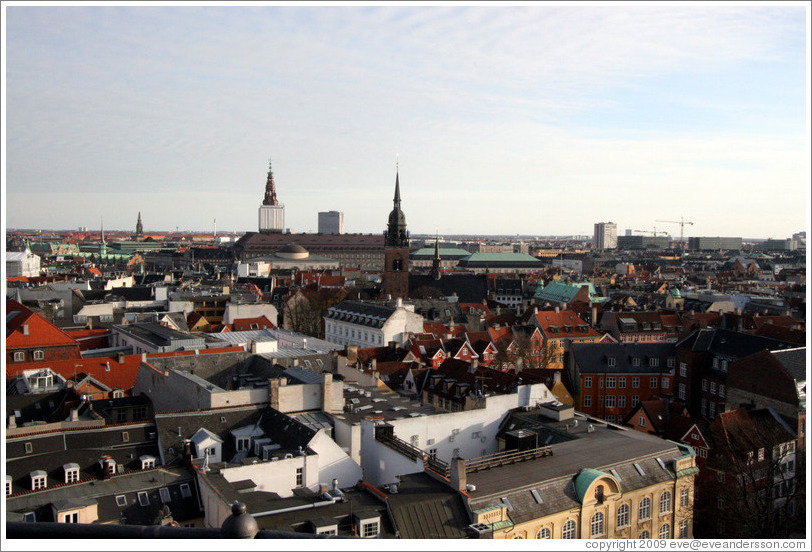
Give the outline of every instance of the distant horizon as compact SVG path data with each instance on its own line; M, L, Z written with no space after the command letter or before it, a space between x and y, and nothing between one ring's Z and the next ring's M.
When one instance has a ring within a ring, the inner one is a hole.
M524 239L545 240L585 238L590 241L595 237L591 234L556 234L550 235L528 234L475 234L447 233L438 235L441 239L458 238L479 238L508 240L513 239ZM101 229L90 229L84 230L74 229L7 228L5 233L16 232L34 232L59 234L66 233L98 233ZM687 242L691 237L726 238L740 238L745 242L756 242L774 239L792 239L792 235L785 237L772 237L751 238L740 236L714 236L684 236L683 241ZM198 234L213 235L213 231L199 230L144 230L145 235L153 234ZM260 233L255 230L244 231L218 230L216 234L241 235L248 233ZM436 233L418 233L412 232L410 236L414 239L431 239L435 237ZM135 233L129 229L104 229L105 233ZM343 232L343 235L357 234L364 235L375 235L380 233ZM679 236L665 236L671 241L680 242ZM290 232L290 234L318 234L318 232ZM644 234L631 234L637 237ZM806 231L800 230L794 234Z

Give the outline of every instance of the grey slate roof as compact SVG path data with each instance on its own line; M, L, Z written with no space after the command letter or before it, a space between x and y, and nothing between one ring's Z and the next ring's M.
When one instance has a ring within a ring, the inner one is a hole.
M598 373L668 373L674 369L668 367L668 358L675 358L675 343L633 343L623 342L621 343L592 343L572 344L572 353L578 365L581 374ZM658 367L649 366L649 358L658 358ZM608 366L608 358L613 358L615 363L613 367ZM633 366L633 358L639 358L639 366Z
M391 306L353 301L343 301L337 305L328 309L327 314L324 316L329 319L347 322L375 328L381 328L384 324L392 315L397 308Z
M797 381L806 381L806 360L807 354L806 347L783 351L776 351L771 354L778 360L792 377Z
M734 359L741 358L765 349L773 351L783 349L790 349L797 348L797 344L725 329L700 329L693 332L677 343L677 347L693 351L704 351Z
M435 480L424 472L400 476L397 494L388 494L388 503L396 529L399 533L400 538L415 539L466 538L465 529L470 522L460 494L445 484Z

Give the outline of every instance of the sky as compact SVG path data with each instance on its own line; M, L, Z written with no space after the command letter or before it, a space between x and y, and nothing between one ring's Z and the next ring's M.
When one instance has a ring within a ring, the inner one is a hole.
M139 211L146 231L255 231L270 159L287 226L294 232L316 232L318 211L344 211L346 232L381 233L385 228L398 171L408 229L414 234L592 235L595 222L616 222L619 235L628 229L679 234L679 224L656 222L686 220L685 236L788 237L810 226L810 141L808 52L809 4L643 3L604 5L566 3L315 5L245 4L241 6L32 4L4 2L4 190L5 228L75 229L80 227L134 230Z

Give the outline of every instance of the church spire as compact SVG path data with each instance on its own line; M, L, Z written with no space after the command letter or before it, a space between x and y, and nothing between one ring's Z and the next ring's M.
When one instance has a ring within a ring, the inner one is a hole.
M141 214L139 210L136 228L135 239L140 241L143 236L143 226L141 218Z
M431 275L435 280L439 280L441 277L441 259L439 251L439 236L437 232L435 242L435 246L434 257L432 263Z
M272 170L271 161L269 158L269 166L266 184L264 200L263 201L263 205L278 206L279 204L276 195L275 185Z

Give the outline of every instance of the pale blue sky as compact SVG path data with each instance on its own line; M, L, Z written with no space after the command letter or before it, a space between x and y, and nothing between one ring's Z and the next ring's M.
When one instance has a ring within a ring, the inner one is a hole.
M807 50L808 3L757 6L640 4L607 6L556 5L480 6L259 6L225 7L27 6L5 3L6 126L5 181L7 228L97 228L103 215L106 228L133 229L140 210L146 230L211 230L216 218L218 230L255 231L269 157L273 160L279 200L286 205L286 223L295 231L317 231L317 211L342 210L347 232L382 232L393 197L395 158L399 154L403 207L412 233L591 234L594 222L613 220L620 228L667 230L678 236L680 227L654 222L658 219L694 221L685 234L783 238L808 227L810 198Z

